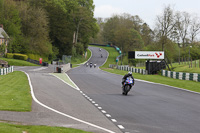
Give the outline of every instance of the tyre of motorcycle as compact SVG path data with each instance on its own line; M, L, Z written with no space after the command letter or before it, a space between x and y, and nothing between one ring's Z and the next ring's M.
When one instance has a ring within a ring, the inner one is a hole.
M127 95L131 88L131 86L129 85L125 85L123 91L123 95Z

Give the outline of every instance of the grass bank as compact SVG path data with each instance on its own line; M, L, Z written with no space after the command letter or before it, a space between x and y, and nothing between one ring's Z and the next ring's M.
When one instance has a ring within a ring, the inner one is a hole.
M87 55L86 56L82 56L72 57L71 62L73 68L79 66L80 64L84 64L90 57L91 55L91 51L87 49Z
M166 77L159 75L144 75L136 73L133 73L134 78L148 81L156 83L159 83L172 86L189 90L197 92L200 92L200 82L190 81L175 79ZM104 47L100 46L100 48L102 48L108 51L109 52L109 56L107 62L102 66L100 68L105 71L121 75L123 75L127 74L127 71L117 70L119 69L113 69L109 68L108 64L116 64L115 58L119 55L117 51L112 47Z
M0 123L0 132L3 133L90 133L88 132L87 132L80 130L70 128L58 127L42 126L36 126L22 125L14 124L4 123Z
M193 65L191 69L191 66L189 69L189 64L187 63L188 64L184 63L181 63L179 66L179 63L173 63L172 66L174 68L173 71L180 72L195 73L200 73L200 68L197 60L196 63L197 61L196 66L195 68L195 63L194 62L196 61L193 61Z
M197 92L200 92L200 82L190 81L175 79L166 77L159 75L144 75L136 73L133 73L133 75L135 79L139 79L148 81L156 83L159 83L172 86L185 89ZM116 69L102 69L102 70L113 73L121 75L123 75L127 74L127 71L124 71ZM137 82L136 83L137 85Z
M15 71L6 75L1 75L0 78L0 110L15 111L31 111L32 97L31 99L30 89L27 77L23 72L17 71Z
M14 59L3 58L0 58L0 60L2 60L7 61L9 65L14 66L39 66L37 65L26 61Z

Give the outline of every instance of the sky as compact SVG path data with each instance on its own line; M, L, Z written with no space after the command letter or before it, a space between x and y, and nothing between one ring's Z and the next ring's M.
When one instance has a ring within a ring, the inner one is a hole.
M132 15L133 16L137 15L152 28L154 28L155 24L156 16L161 15L163 10L165 6L171 5L173 7L174 11L179 11L183 12L184 11L192 14L196 14L200 19L200 0L93 0L95 6L94 17L97 18L97 17L106 18L112 17L113 14L118 14L127 13Z

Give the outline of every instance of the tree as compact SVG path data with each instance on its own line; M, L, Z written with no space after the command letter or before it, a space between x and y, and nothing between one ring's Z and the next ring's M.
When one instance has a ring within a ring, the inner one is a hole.
M190 30L190 34L191 42L192 44L195 40L195 38L200 32L200 21L199 17L195 16L192 18L192 20Z
M186 46L186 38L188 34L189 28L191 21L190 14L186 12L180 13L181 12L177 12L176 17L176 22L177 20L176 24L176 28L178 32L179 36L181 39L182 45L184 49Z
M0 23L4 25L4 28L6 32L10 37L10 40L8 50L10 52L24 52L24 47L22 41L23 39L21 35L21 20L19 16L19 10L18 12L17 7L14 1L10 0L0 0Z
M165 45L167 43L167 39L170 38L170 34L173 30L176 24L176 22L174 18L174 12L170 5L166 7L165 7L162 14L163 15L157 16L156 21L156 29L155 31L157 32L157 36L158 36L161 42L162 46L162 50L164 51Z

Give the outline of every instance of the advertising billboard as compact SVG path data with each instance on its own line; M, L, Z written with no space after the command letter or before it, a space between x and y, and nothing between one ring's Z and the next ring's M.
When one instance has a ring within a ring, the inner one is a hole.
M164 51L135 51L135 59L164 59Z

